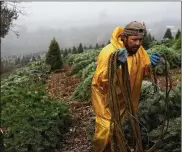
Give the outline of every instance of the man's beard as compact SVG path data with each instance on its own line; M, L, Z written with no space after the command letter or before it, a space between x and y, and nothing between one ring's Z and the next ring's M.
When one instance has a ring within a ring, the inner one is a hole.
M128 51L128 54L131 55L136 54L139 48L140 47L136 47L134 50L133 47L129 47L127 46L129 45L125 46L127 51Z

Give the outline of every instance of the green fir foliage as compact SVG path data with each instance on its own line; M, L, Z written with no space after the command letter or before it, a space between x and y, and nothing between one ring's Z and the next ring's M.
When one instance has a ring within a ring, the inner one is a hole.
M49 50L46 55L46 63L51 66L51 70L54 70L62 68L63 64L61 56L60 49L58 43L54 37L53 40L52 39L49 47Z

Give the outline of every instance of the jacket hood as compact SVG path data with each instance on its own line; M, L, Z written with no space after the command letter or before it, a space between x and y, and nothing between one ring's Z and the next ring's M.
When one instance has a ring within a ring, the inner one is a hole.
M120 35L124 33L124 28L120 26L119 26L115 28L112 33L110 40L111 44L118 49L124 48L123 47L124 45L122 41L121 40Z

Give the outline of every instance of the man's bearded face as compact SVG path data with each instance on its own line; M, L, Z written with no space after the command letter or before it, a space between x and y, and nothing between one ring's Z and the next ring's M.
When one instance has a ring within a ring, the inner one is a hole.
M124 44L125 46L128 51L129 54L131 55L137 53L138 50L142 43L143 37L144 36L129 36L125 39Z

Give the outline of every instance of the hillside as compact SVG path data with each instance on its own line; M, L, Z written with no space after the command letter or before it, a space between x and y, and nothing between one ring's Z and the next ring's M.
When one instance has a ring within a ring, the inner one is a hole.
M27 152L31 151L42 152L55 152L55 150L61 152L91 152L93 147L93 137L95 125L95 115L91 103L91 81L97 65L97 57L102 48L97 49L85 49L82 53L74 52L70 52L65 55L61 55L64 65L63 69L57 69L51 72L51 66L46 64L45 56L41 58L36 58L35 61L31 61L19 68L14 70L1 80L2 118L1 128L4 138L4 147L7 152ZM166 83L165 78L165 67L162 61L155 69L157 77L157 86L159 91L154 94L154 85L153 79L143 81L140 97L139 111L137 114L141 125L142 143L144 148L147 149L155 143L161 132L161 127L166 117L168 121L168 129L157 149L158 152L180 152L181 148L181 78L181 59L180 54L181 42L180 37L177 39L171 39L160 41L153 41L148 50L146 50L149 56L153 53L157 52L163 54L167 57L167 70L170 75L172 85ZM131 140L133 138L127 122L123 124L125 133L129 145L133 148ZM168 97L166 99L166 86L171 87Z

